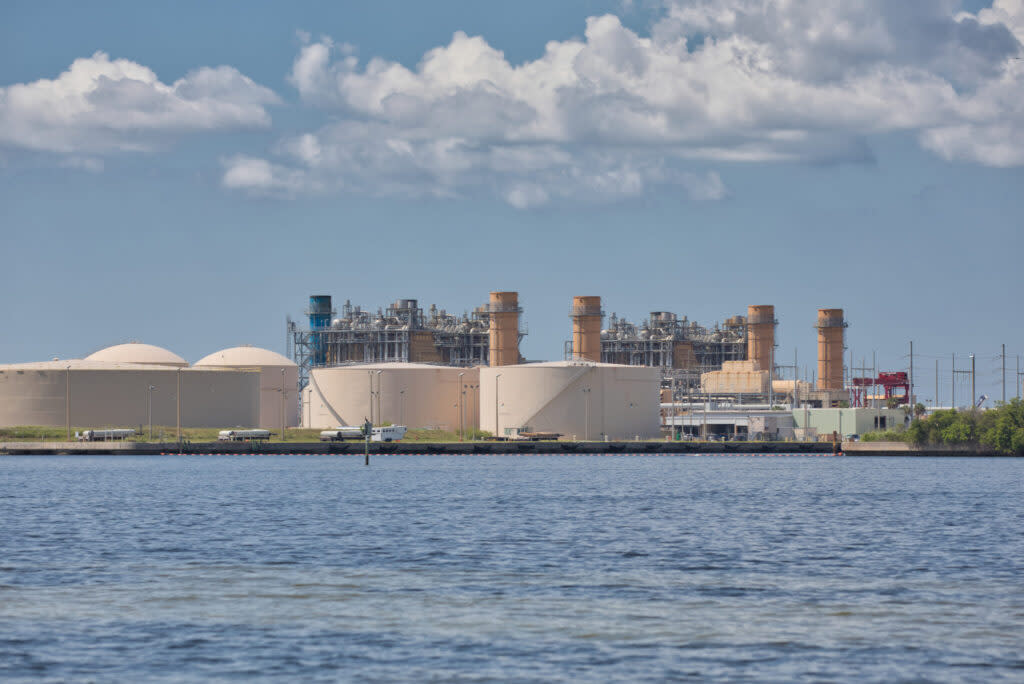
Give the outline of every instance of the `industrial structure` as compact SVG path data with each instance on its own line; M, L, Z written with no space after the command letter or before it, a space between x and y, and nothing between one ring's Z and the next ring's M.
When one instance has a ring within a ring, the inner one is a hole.
M93 428L112 427L140 427L148 424L190 427L249 427L258 424L260 413L260 373L253 369L190 368L185 360L169 351L152 345L129 343L104 349L83 359L57 360L34 363L0 365L0 426L67 426L69 433L73 426Z
M504 438L515 438L526 433L556 433L567 439L594 440L624 440L657 438L660 434L658 407L659 370L655 368L607 364L581 360L523 364L512 366L481 368L480 373L480 428Z
M459 432L467 431L479 426L479 369L412 363L384 363L315 368L311 371L309 384L303 391L303 427L325 429L343 426L361 425L368 420L375 425L392 424Z
M259 392L259 402L260 410L258 422L252 424L267 429L293 427L299 425L298 388L298 368L296 364L282 355L272 351L252 346L241 346L222 350L209 355L196 362L192 368L227 369L245 369L258 372L260 377Z
M300 387L305 388L312 368L365 363L425 363L464 367L490 364L492 349L499 355L495 360L499 365L519 362L518 345L525 331L520 329L517 296L515 292L496 292L491 294L490 306L481 306L459 316L432 305L425 314L416 299L401 299L374 314L346 301L338 318L328 295L310 296L309 327L305 330L289 319L287 323L289 353L299 367Z
M671 312L656 311L638 326L612 312L606 328L601 331L601 361L607 363L661 368L665 387L673 386L679 391L699 386L701 373L720 370L725 361L747 360L747 325L743 316L729 317L722 326L707 328Z

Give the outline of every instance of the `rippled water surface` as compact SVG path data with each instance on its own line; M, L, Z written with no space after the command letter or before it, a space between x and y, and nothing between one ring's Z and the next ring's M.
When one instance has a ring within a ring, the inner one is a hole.
M1024 681L1024 459L886 459L806 457L568 456L387 456L364 468L359 457L0 457L0 680L103 681L275 680L438 681L716 681Z

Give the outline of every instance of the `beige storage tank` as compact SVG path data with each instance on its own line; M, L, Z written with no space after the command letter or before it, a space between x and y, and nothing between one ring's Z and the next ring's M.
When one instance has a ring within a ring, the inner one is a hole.
M385 363L319 368L312 369L303 402L303 427L327 429L339 426L360 425L368 419L376 423L404 424L410 428L427 428L458 431L462 425L468 430L479 426L479 369L409 363Z
M845 346L844 340L846 324L844 320L842 309L819 309L816 327L818 331L818 389L825 390L843 390L843 361Z
M572 350L573 359L597 362L601 361L601 332L603 313L601 309L601 298L597 296L574 296L571 313L573 328L573 335Z
M251 346L240 346L217 351L194 363L194 368L215 368L250 369L260 373L260 410L259 427L269 429L280 429L283 425L287 427L296 427L299 423L298 366L286 357L270 350Z
M0 366L0 426L64 426L69 419L72 428L135 427L148 426L151 401L153 426L175 427L178 419L178 384L180 379L181 423L183 427L221 428L256 427L259 419L259 373L252 371L185 368L168 364L118 363L76 359Z
M489 365L494 366L502 366L520 363L519 348L519 317L521 310L518 305L518 292L491 292L489 303Z
M482 430L513 438L522 431L559 433L566 439L614 440L649 439L660 436L659 413L660 372L658 368L595 363L584 360L525 364L500 368L483 368L480 372L480 422Z
M126 363L156 365L176 367L187 367L188 363L183 358L164 348L138 342L130 342L105 348L87 356L84 360L108 363Z
M759 370L772 371L776 323L773 305L752 305L748 307L747 326L747 356L748 360L756 361Z

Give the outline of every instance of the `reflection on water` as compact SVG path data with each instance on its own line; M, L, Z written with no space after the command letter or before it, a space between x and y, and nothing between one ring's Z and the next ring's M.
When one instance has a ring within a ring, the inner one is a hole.
M1005 460L630 456L379 457L368 469L356 457L3 457L0 466L0 679L92 680L262 678L497 681L644 680L930 680L1021 681L1024 669L1024 460Z

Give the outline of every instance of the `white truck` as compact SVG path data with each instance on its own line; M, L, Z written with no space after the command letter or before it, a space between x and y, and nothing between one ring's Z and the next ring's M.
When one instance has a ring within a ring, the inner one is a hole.
M135 429L90 429L82 432L78 437L79 441L85 441L89 442L98 441L110 441L123 440L136 434Z
M394 425L390 426L372 427L371 441L378 442L387 442L398 441L402 439L407 431L407 427L403 425Z
M271 435L270 430L260 429L237 430L221 430L218 434L218 441L249 441L268 440Z

